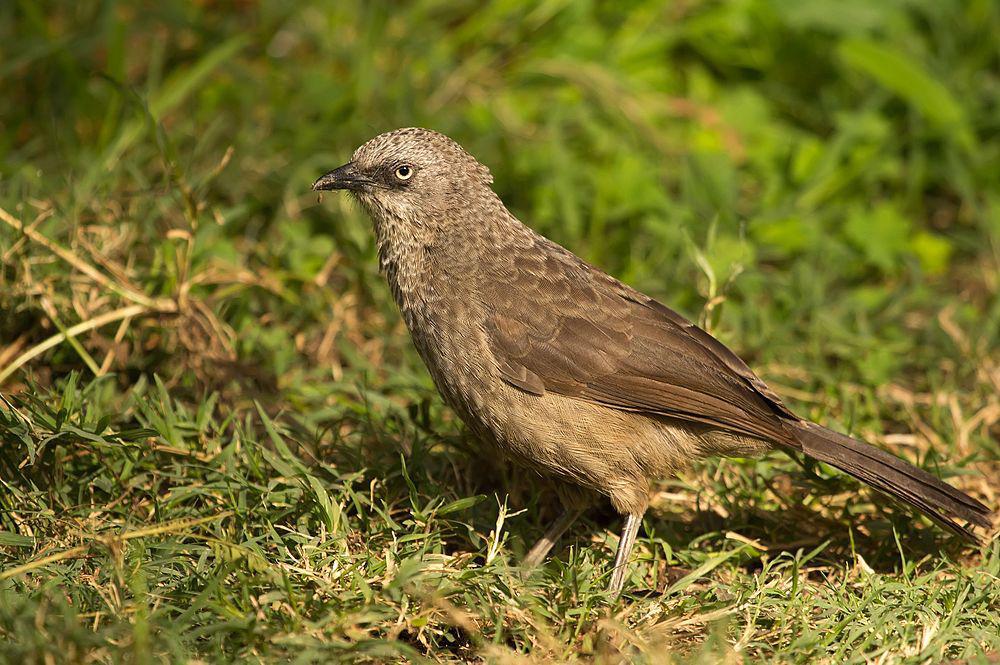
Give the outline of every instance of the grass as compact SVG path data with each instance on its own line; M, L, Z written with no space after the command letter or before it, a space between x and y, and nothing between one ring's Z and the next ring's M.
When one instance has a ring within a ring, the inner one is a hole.
M657 483L624 602L612 604L603 592L619 522L609 509L595 511L571 530L542 571L522 580L516 562L557 510L542 484L497 460L483 460L475 442L436 397L377 273L369 222L340 196L318 202L307 186L373 134L399 126L426 125L451 134L493 169L499 194L521 218L588 259L698 320L738 351L803 415L868 438L997 506L1000 483L1000 93L1000 9L990 0L888 3L762 0L628 3L411 2L37 3L26 0L0 5L0 75L5 101L0 133L0 660L10 662L345 661L995 662L1000 648L1000 544L970 548L825 467L804 467L785 457L707 462Z

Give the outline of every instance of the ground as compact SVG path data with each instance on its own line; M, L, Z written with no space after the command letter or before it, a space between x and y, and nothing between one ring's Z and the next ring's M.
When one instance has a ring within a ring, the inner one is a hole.
M447 132L492 168L498 192L518 217L606 270L696 319L740 353L798 413L883 446L995 506L1000 502L1000 64L1000 6L988 0L886 3L764 0L607 3L555 0L525 7L515 2L165 2L6 3L0 13L0 405L0 659L9 662L344 661L995 662L1000 648L1000 543L969 546L830 469L775 455L753 460L712 460L657 483L622 602L603 593L620 519L604 506L570 530L544 568L523 579L516 562L558 510L541 481L489 458L436 396L377 272L370 222L342 196L316 197L308 185L378 131L416 124Z

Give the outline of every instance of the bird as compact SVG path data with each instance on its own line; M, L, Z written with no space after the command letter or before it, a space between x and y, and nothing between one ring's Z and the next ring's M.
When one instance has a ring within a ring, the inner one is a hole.
M320 176L311 186L314 191L347 190L373 220L379 264L410 335L440 394L476 437L515 464L549 478L564 510L522 560L526 570L541 563L561 536L588 507L603 496L624 519L607 588L616 598L621 595L641 520L648 507L652 480L680 472L694 461L714 456L751 457L779 449L823 462L920 511L945 528L973 542L980 541L975 529L992 526L992 513L983 503L919 468L868 443L799 417L729 348L680 314L592 265L518 220L494 192L491 170L445 134L413 126L379 134L356 149L349 162Z

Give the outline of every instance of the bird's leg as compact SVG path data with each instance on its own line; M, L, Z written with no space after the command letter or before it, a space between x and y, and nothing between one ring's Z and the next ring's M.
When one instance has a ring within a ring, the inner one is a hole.
M529 569L538 566L545 558L555 543L581 514L582 510L575 508L566 508L556 520L549 527L544 534L527 553L522 561L522 568Z
M631 513L626 516L615 557L614 567L608 589L613 594L617 596L621 593L624 583L626 568L630 553L634 545L641 522L642 515Z

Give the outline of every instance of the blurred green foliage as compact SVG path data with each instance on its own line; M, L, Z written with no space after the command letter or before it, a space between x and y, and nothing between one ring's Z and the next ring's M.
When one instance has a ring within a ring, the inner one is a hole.
M811 416L868 434L919 431L923 440L903 454L927 458L927 439L952 460L997 459L1000 377L1000 6L993 0L683 0L660 2L414 0L75 2L0 2L0 209L111 277L179 307L88 331L32 360L1 387L15 397L0 412L0 560L6 568L79 543L79 534L233 509L207 539L128 540L128 547L0 582L0 634L9 641L41 622L43 637L4 646L10 660L92 651L98 659L291 657L314 657L465 656L537 649L551 657L638 652L608 636L595 608L602 556L579 550L527 594L548 594L545 602L526 601L514 573L482 561L498 506L470 498L496 490L533 509L515 525L517 548L540 528L535 499L502 471L487 475L430 388L377 271L368 219L342 197L318 202L308 185L375 133L416 124L448 133L493 170L497 192L520 219L598 265L712 328ZM714 658L738 646L750 658L859 660L897 652L922 662L998 649L997 589L947 560L917 571L912 561L870 583L863 604L851 584L832 589L814 581L795 598L804 552L790 549L761 568L729 562L728 579L662 602L668 621L739 599L732 622L697 636ZM0 369L34 345L128 303L5 222L0 222ZM779 481L800 477L787 462L725 463L692 485L733 518L724 526L649 523L638 582L666 588L671 566L699 567L729 528L772 543L795 542L789 526L747 507L784 508ZM900 553L879 514L841 499L826 508L844 519L827 563L840 576L847 522L867 516L872 561L897 561ZM428 551L460 579L437 596ZM918 618L927 606L951 616L930 638ZM443 504L471 525L430 525ZM482 636L470 632L442 602L472 614ZM356 571L317 583L303 568ZM901 607L917 619L895 626L889 613ZM625 617L640 632L656 613ZM980 565L996 580L997 550ZM299 557L316 537L340 533ZM854 616L875 632L854 630Z

